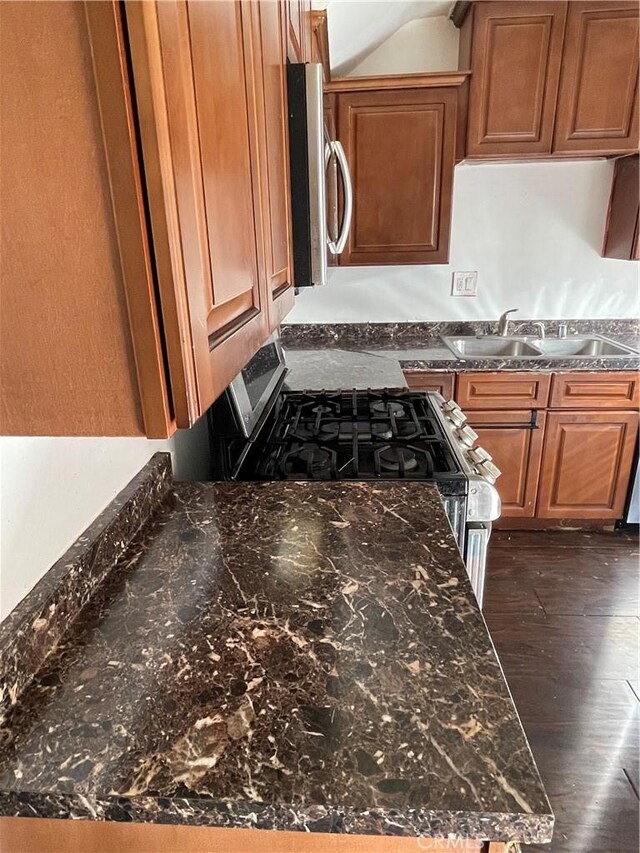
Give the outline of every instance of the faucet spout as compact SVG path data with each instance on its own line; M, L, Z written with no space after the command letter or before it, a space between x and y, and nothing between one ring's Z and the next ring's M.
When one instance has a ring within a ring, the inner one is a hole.
M508 336L508 330L509 316L510 314L518 311L517 307L516 309L510 309L506 311L502 314L498 320L498 328L497 332L499 336Z
M543 322L537 321L531 324L536 328L538 335L538 339L545 340L545 328Z

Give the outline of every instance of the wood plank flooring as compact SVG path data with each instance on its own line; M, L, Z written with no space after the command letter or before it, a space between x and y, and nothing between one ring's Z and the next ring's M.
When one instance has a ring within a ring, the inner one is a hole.
M557 819L554 840L550 845L526 846L522 852L573 853L620 853L639 850L639 753L640 688L638 681L639 550L637 537L622 533L609 534L572 532L495 532L491 539L484 613Z

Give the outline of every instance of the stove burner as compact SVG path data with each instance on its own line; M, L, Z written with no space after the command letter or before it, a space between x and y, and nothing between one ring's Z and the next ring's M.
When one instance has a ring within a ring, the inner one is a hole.
M396 401L388 401L380 400L371 404L371 411L376 415L382 415L387 414L390 416L400 417L405 417L406 414L404 406L400 403Z
M325 423L320 426L320 436L323 442L330 442L339 438L340 426L338 423Z
M398 472L402 470L409 471L417 467L418 463L414 452L408 448L390 446L384 449L380 450L378 457L382 468L388 471Z
M383 422L381 423L371 423L371 432L374 437L380 439L386 440L392 438L393 434L391 425Z
M296 454L298 458L306 464L312 466L315 471L329 470L331 463L331 454L325 450L312 447L303 447Z
M332 408L329 406L321 404L316 405L310 410L315 414L326 414L332 412Z

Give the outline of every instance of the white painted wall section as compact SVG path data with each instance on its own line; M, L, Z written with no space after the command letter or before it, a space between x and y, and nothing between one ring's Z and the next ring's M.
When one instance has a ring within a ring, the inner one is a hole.
M3 437L0 441L0 621L6 616L115 496L138 472L156 451L171 451L175 479L207 479L209 475L206 418L202 418L191 430L181 431L168 441L150 441L143 438L53 438Z
M419 18L409 21L402 26L352 70L348 76L361 76L421 73L456 70L458 66L459 31L446 16Z
M328 285L303 290L286 322L290 323L387 322L494 319L507 308L517 307L524 318L634 318L640 316L639 279L640 263L600 257L613 169L612 161L584 161L499 164L462 164L455 169L450 264L330 268ZM478 270L478 296L471 298L450 296L453 270Z

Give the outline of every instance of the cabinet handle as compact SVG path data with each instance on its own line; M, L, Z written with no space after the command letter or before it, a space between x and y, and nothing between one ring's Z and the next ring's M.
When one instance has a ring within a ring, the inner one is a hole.
M340 234L336 241L328 240L328 248L331 253L337 255L341 254L345 247L351 225L353 210L353 191L351 177L348 162L342 146L340 142L336 140L328 143L328 155L324 158L327 164L331 154L335 154L339 166L341 171L344 190L344 206L342 226Z
M531 418L529 422L520 424L516 423L511 424L491 423L472 423L472 416L469 421L470 426L475 429L514 429L519 430L524 429L535 430L540 429L537 423L537 410L532 410L531 414Z

